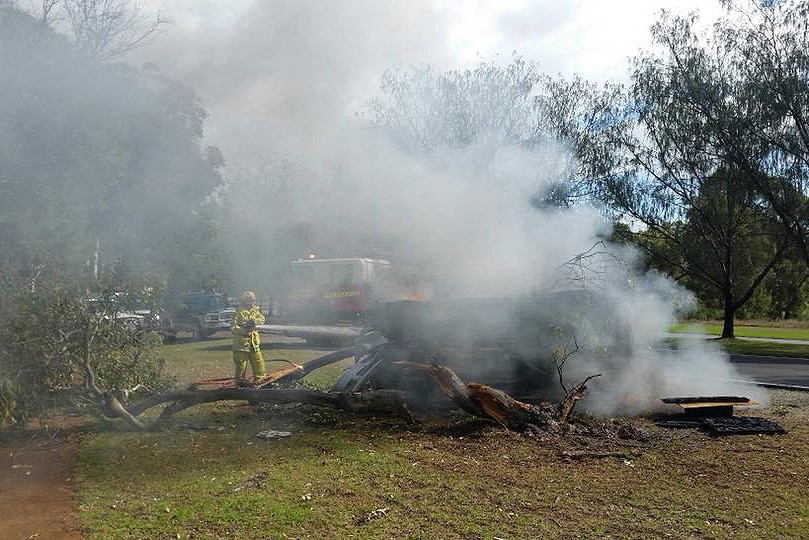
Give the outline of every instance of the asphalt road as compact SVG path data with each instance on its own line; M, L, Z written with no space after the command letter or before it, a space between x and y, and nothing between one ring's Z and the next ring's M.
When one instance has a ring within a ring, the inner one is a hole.
M730 355L731 362L744 379L769 384L803 386L809 388L809 359L797 358L788 358L764 356L740 355Z
M803 358L794 358L748 355L730 355L730 360L739 372L743 379L767 384L801 386L809 388L809 359ZM737 337L736 339L752 341L763 341L809 345L809 342L801 340L788 340L765 338ZM666 333L664 337L673 337L679 339L705 339L706 336L698 334Z

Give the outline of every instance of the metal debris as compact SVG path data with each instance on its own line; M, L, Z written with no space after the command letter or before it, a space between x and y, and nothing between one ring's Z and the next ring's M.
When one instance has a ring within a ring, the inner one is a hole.
M773 434L785 434L786 432L780 425L775 422L759 417L715 417L713 418L705 418L702 423L710 433L717 435L734 435L766 433Z
M291 436L292 433L287 431L268 430L262 431L256 434L256 437L261 439L270 440L284 438Z
M660 398L664 403L677 405L682 408L684 412L680 414L669 415L658 418L655 424L660 427L669 428L702 428L714 435L733 435L766 433L773 434L782 434L787 432L775 422L759 417L733 416L733 406L755 405L757 402L746 397L738 396L700 396L698 397L676 397Z

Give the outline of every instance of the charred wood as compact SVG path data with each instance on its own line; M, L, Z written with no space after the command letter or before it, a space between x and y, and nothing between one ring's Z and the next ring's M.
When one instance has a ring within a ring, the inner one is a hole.
M472 383L466 384L450 369L445 366L435 363L426 367L445 393L458 407L475 416L484 417L492 419L508 429L522 431L532 428L544 431L556 431L559 425L554 407L546 403L534 405L515 400L504 392L482 384Z
M558 420L560 424L566 424L577 402L581 400L586 395L587 389L586 383L591 380L600 376L602 374L597 374L588 377L580 383L569 389L566 388L566 395L560 403L559 406Z

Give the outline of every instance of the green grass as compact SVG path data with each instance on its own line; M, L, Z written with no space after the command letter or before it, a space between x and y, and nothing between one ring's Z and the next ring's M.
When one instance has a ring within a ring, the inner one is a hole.
M809 329L797 328L768 327L759 325L753 326L736 325L735 329L737 337L756 337L769 338L773 341L758 341L738 339L715 340L714 342L729 353L764 356L804 358L809 359L809 343L787 343L777 340L782 339L803 340L809 338ZM707 340L710 336L718 336L721 332L721 326L713 324L704 324L698 325L687 323L679 323L670 327L668 331L683 334L698 334L705 335ZM676 348L679 339L691 339L673 336L663 340L667 346Z
M603 538L698 537L779 538L809 536L809 483L804 481L809 459L809 424L803 407L791 403L792 393L783 402L776 400L777 420L791 429L789 436L712 438L699 433L654 431L654 442L637 457L563 461L555 446L461 416L411 425L383 418L359 418L306 406L275 407L259 412L238 403L221 403L188 409L163 432L129 432L121 422L106 422L85 439L76 470L80 518L86 538ZM211 341L178 345L169 352L177 377L212 376L229 369L229 356ZM285 440L265 441L254 437L262 429L283 429L294 434ZM290 349L284 353L317 356L318 352ZM245 484L259 473L266 476L262 483ZM321 382L337 374L333 369Z
M163 345L160 352L166 360L168 371L181 383L188 383L199 379L233 377L232 344L230 337L218 337L213 339ZM267 371L289 366L284 362L277 362L272 359L282 359L301 364L329 352L305 349L301 343L294 342L288 343L275 342L263 344L263 352ZM309 383L322 386L348 365L344 363L309 374L305 380Z
M809 362L809 345L772 342L763 342L733 339L719 341L720 346L729 353L734 354L799 358L806 358Z
M809 345L784 343L780 343L776 341L753 341L737 339L720 340L716 340L712 338L705 338L731 354L799 358L806 358L809 362ZM692 339L693 338L666 337L662 342L665 347L676 349L680 348L682 339Z
M276 411L271 418L219 410L217 417L225 432L104 433L87 442L77 469L82 524L87 538L564 538L648 538L668 535L753 538L766 537L805 537L809 532L809 487L804 480L808 461L804 450L809 438L805 424L786 437L712 439L699 434L662 439L639 457L562 461L554 450L533 439L511 435L493 427L466 432L463 437L394 423L338 417L331 426L289 425L293 410ZM252 438L257 429L273 426L294 430L292 438L269 442ZM267 478L257 486L237 489L260 472Z
M734 331L736 337L757 337L779 339L809 340L809 328L790 328L771 326L747 326L740 324L735 324ZM710 323L702 323L698 324L690 323L678 323L670 327L670 332L683 333L702 334L716 336L721 335L723 325Z

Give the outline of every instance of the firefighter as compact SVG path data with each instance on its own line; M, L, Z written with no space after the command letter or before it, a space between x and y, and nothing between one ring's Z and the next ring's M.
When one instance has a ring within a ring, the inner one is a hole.
M241 305L235 314L231 328L233 336L233 358L236 382L241 386L247 386L246 373L248 362L250 363L254 384L264 378L265 370L264 360L260 348L260 337L254 326L265 323L265 318L255 303L256 295L251 291L246 291L243 296Z

